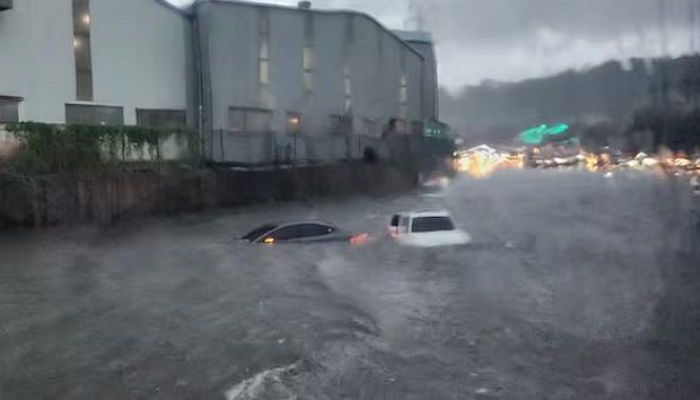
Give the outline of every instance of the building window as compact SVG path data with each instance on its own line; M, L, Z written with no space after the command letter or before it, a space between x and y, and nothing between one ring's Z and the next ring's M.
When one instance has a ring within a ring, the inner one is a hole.
M292 112L287 112L287 134L292 135L297 135L301 133L302 116L300 114Z
M73 0L73 28L74 35L73 42L76 73L76 96L78 101L93 101L93 91L90 32L91 18L89 4L89 0Z
M86 105L78 104L66 104L66 124L72 124L95 125L109 125L120 126L124 124L123 107L109 106Z
M306 93L313 92L314 88L314 48L308 46L303 49L303 77L304 89Z
M314 59L313 48L311 47L305 47L303 50L303 69L306 71L312 71L313 69L314 63Z
M303 78L303 82L305 94L308 96L312 94L314 90L314 74L315 64L314 43L315 27L314 14L308 11L304 16L304 43L305 43L302 54Z
M22 101L21 98L5 96L0 96L0 123L6 123L19 122L19 106Z
M168 129L177 128L175 129L185 128L187 124L186 112L183 110L158 110L136 109L137 125L154 128L161 128Z
M268 85L271 83L270 74L269 44L267 39L263 39L260 43L259 68L259 80L260 84L264 85Z
M344 61L343 76L344 98L344 111L348 114L352 112L352 75L351 60L353 59L354 29L354 16L348 16L345 21L345 28L343 44L343 53Z
M400 116L405 119L407 117L408 105L408 84L406 76L402 74L400 81L399 103L400 107Z
M231 107L229 110L229 129L234 132L243 133L266 133L272 131L273 112L269 110L252 108L238 107Z
M345 112L349 113L352 108L352 79L351 69L349 66L345 66L344 71L344 96L345 104L344 102Z
M259 38L259 81L261 85L268 85L271 83L270 68L270 16L268 10L260 8L258 19L259 25L259 30L258 34Z
M353 131L353 118L348 115L334 115L330 117L331 121L331 130L332 134L337 135L351 135Z

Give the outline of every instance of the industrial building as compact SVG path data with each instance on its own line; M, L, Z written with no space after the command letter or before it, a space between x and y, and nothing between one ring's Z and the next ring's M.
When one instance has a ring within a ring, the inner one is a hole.
M301 159L353 158L362 148L362 141L394 135L423 135L426 128L438 121L436 60L429 34L390 31L368 15L351 11L315 10L308 1L292 7L223 0L199 0L187 9L179 9L159 0L0 0L0 123L27 121L194 128L201 132L206 157L217 162L265 162L280 158Z

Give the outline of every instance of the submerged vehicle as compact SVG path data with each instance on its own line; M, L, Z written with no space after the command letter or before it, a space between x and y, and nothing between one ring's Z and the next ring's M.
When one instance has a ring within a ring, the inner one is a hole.
M242 241L258 244L295 243L345 242L353 244L361 244L367 241L369 237L366 233L354 234L344 231L332 224L319 221L300 221L282 224L269 224L263 225L251 231L242 237Z
M472 239L470 235L465 231L456 227L454 222L449 213L445 211L428 211L424 212L411 212L395 214L390 220L389 233L399 244L407 246L418 247L434 247L464 245L471 243Z

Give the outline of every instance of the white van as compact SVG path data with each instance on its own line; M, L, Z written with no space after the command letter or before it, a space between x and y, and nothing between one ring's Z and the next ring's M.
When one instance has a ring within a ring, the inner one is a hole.
M471 243L472 239L470 235L463 230L456 227L449 213L445 211L430 211L428 212L416 212L400 213L393 216L390 221L389 231L390 235L401 245L416 247L437 247L444 246L465 245Z

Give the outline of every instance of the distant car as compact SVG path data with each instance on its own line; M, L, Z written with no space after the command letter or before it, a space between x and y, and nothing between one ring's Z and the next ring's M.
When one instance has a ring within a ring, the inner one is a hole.
M461 229L457 228L448 212L442 211L433 211L429 212L413 212L396 214L390 219L389 232L391 237L395 238L398 243L402 245L417 247L437 247L444 246L465 245L471 243L472 239L468 233Z
M304 221L281 224L269 224L261 226L253 230L244 236L242 240L248 242L258 244L295 243L345 242L356 244L361 244L367 241L368 235L363 233L355 235L344 231L329 223L314 221Z

